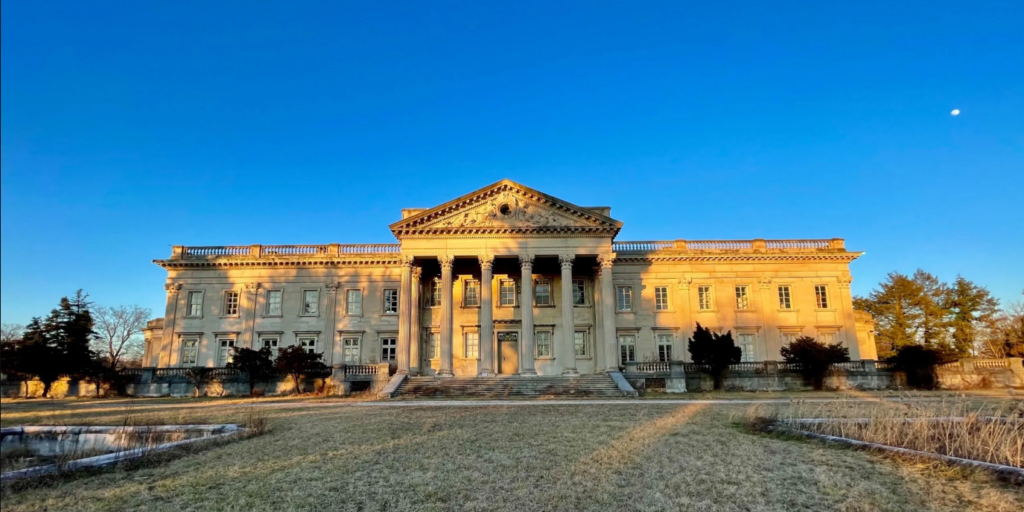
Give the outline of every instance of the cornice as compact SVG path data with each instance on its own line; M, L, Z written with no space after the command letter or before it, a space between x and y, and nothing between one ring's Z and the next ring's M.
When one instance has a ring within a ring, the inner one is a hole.
M269 259L229 258L205 260L153 260L153 263L165 269L204 269L227 268L287 268L291 267L314 268L356 267L379 266L401 266L401 260L399 255L390 255L377 258L330 258L314 257L310 258Z
M614 259L614 264L641 264L657 262L774 262L815 261L851 262L861 256L863 252L849 252L845 253L817 253L795 254L655 254L619 256Z

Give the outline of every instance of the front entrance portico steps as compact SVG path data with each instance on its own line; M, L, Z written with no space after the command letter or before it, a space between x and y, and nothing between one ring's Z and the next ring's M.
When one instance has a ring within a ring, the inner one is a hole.
M488 377L458 377L454 378L410 377L401 382L393 396L399 399L432 398L483 398L492 399L515 398L545 398L549 397L568 398L609 398L636 397L636 392L628 393L623 391L609 375L595 374L569 378L560 376L529 376L507 375Z

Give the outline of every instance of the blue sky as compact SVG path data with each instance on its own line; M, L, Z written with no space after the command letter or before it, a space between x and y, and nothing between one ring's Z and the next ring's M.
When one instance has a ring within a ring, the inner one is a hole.
M619 240L846 237L848 249L867 251L853 266L855 294L865 294L890 271L911 272L919 266L949 280L959 273L988 287L1002 300L1020 300L1024 282L1024 52L1024 2L405 2L122 2L53 2L4 0L0 17L0 260L0 317L18 324L48 312L61 296L82 287L103 305L137 303L162 312L164 271L150 262L169 255L171 245L393 242L387 227L404 207L430 207L505 177L581 205L608 205L625 226Z

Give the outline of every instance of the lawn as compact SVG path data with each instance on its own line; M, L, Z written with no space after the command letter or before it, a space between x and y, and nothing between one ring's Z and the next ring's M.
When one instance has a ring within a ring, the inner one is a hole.
M144 510L148 512L190 510L653 510L1020 510L1024 491L987 475L745 431L741 422L750 405L656 404L503 405L480 407L349 407L343 402L261 401L271 429L268 433L133 471L115 470L27 490L4 490L1 510ZM128 414L142 422L241 422L251 408L242 400L155 399L135 401L4 401L0 407L3 426L34 423L117 424Z

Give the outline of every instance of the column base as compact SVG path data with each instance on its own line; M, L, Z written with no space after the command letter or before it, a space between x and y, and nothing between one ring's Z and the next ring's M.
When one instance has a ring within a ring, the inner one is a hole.
M580 373L574 368L569 368L571 369L566 369L562 372L562 376L565 377L579 377Z
M528 377L537 377L538 375L535 370L523 370L518 374L519 376Z
M478 374L479 377L491 377L496 376L496 374L493 370L489 369L483 369L485 370L481 370Z
M411 367L409 371L409 375L412 376L417 376L421 373L420 372L418 367Z
M440 372L436 374L436 377L441 378L454 378L455 376L452 372L448 371L450 372Z

